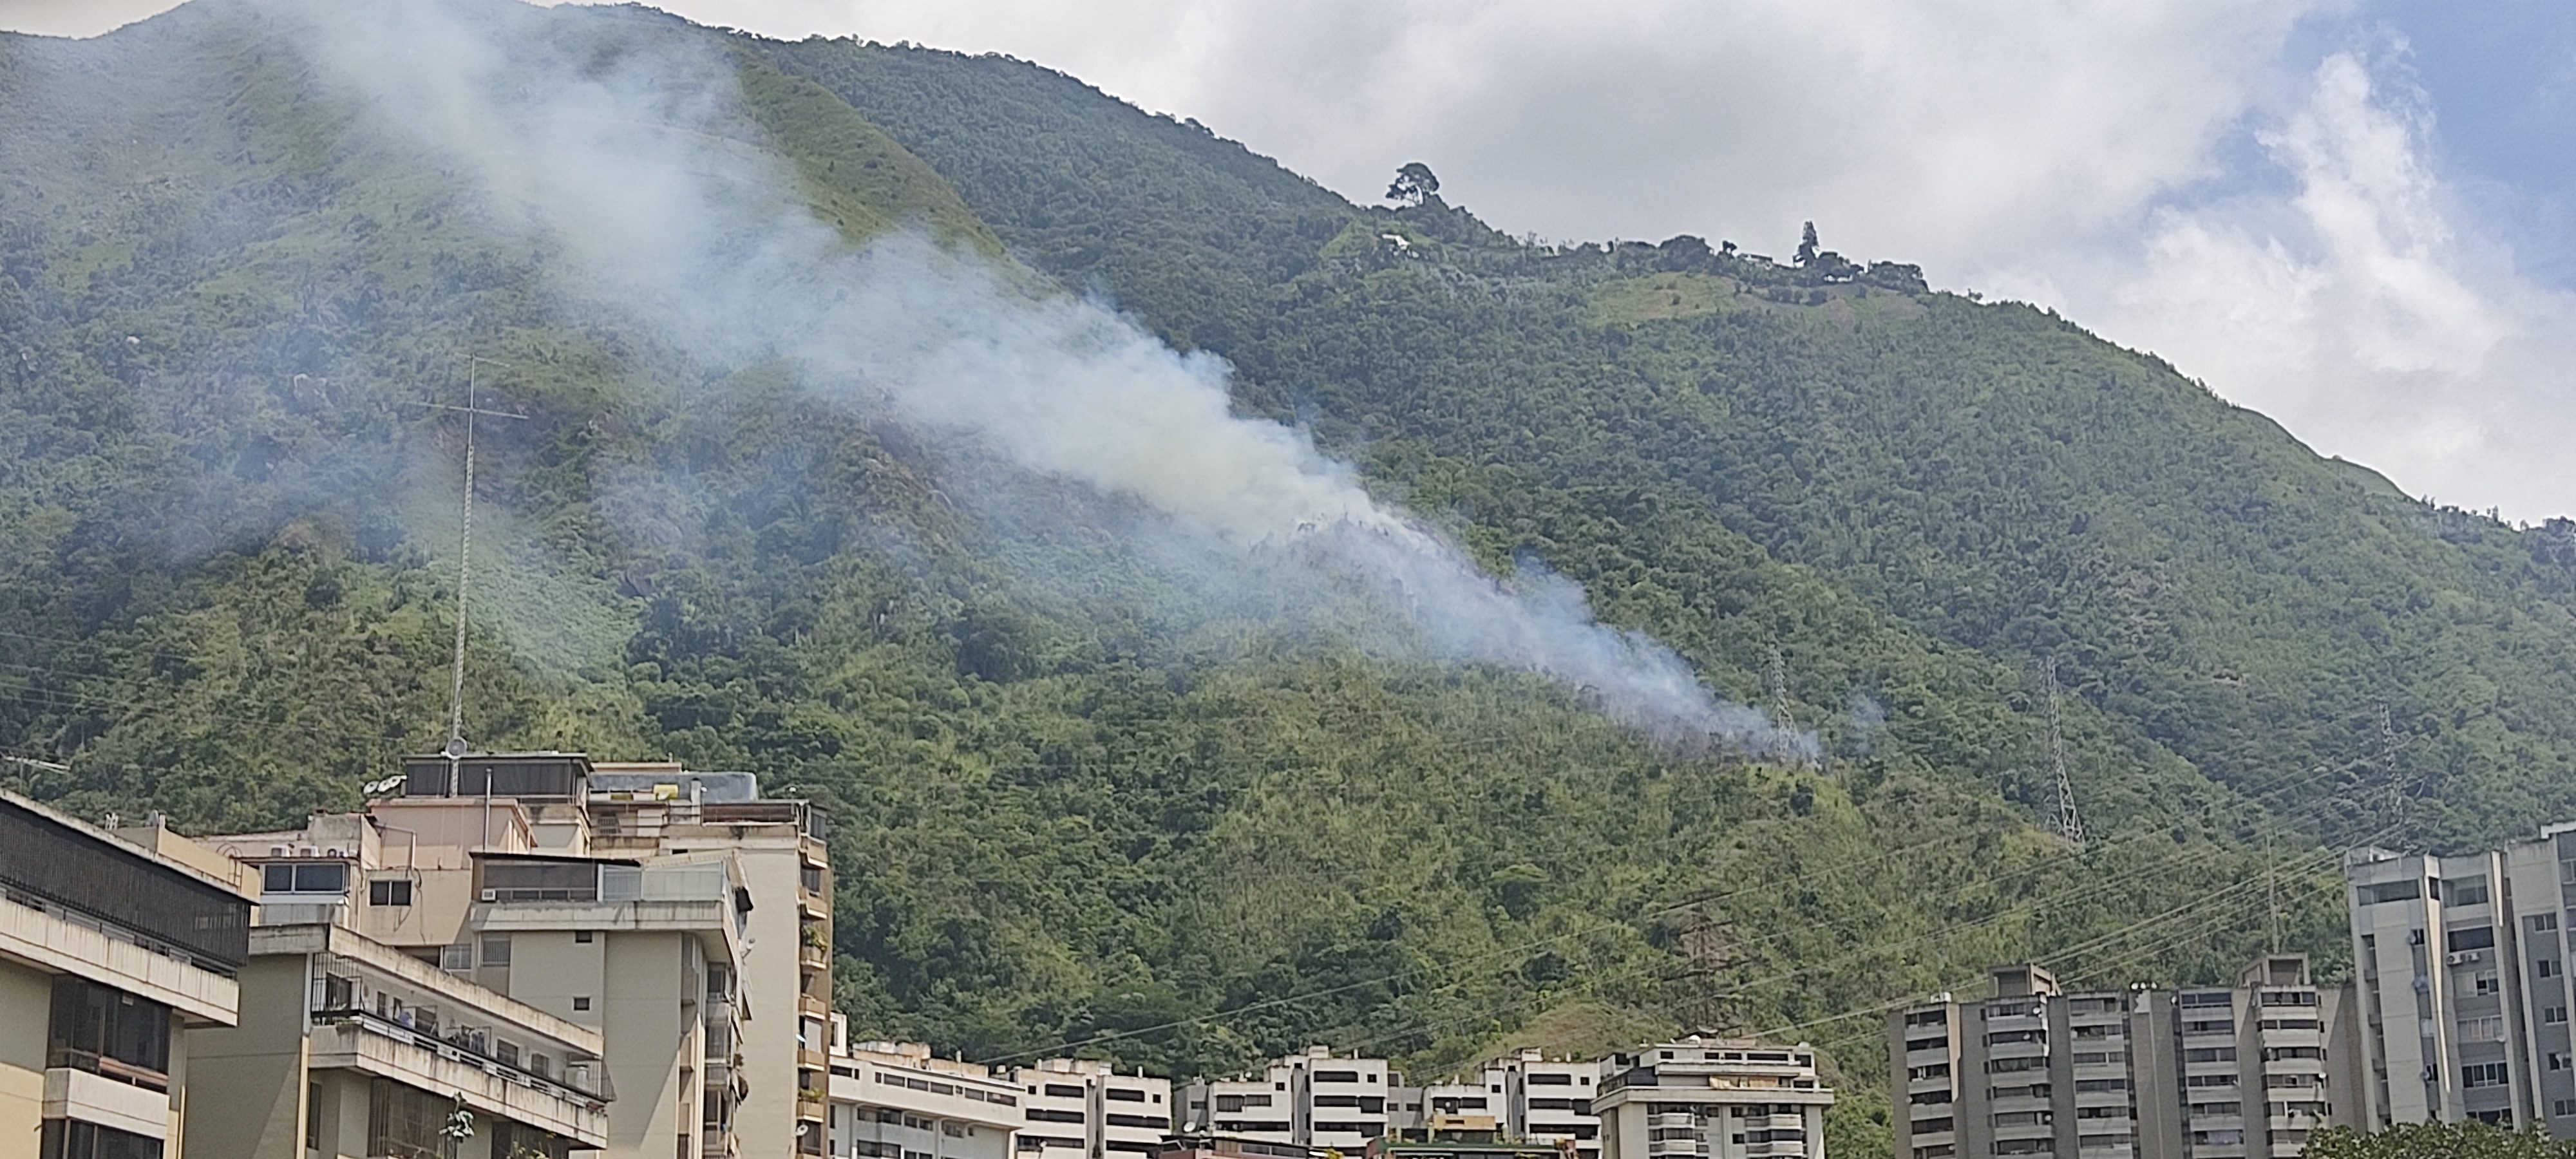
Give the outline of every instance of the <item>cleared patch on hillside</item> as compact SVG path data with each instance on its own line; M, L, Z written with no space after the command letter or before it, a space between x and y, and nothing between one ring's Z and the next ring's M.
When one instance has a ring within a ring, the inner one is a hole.
M1608 282L1594 287L1586 298L1586 319L1594 325L1607 326L1698 316L1739 308L1740 287L1733 279L1693 273L1660 273L1641 277Z

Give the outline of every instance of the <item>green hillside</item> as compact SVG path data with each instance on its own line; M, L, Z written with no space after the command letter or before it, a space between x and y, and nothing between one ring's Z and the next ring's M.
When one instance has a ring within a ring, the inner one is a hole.
M1382 659L1361 643L1236 610L1175 612L1189 595L1119 544L1120 504L1031 480L1016 524L966 496L985 477L886 409L829 400L782 360L711 364L640 321L560 292L558 260L438 160L381 133L254 4L201 0L96 41L1 40L0 188L0 754L0 780L85 814L163 809L184 829L262 825L356 802L359 785L444 737L461 427L423 402L461 400L471 357L479 402L527 415L480 426L469 732L476 741L748 769L834 809L843 1008L857 1025L989 1059L1062 1048L1193 1073L1320 1041L1393 1054L1423 1078L1511 1041L1578 1049L1690 1026L1814 1039L1840 1070L1835 1149L1884 1146L1879 1010L2028 954L2092 983L2221 977L2271 937L2337 960L2343 927L2327 843L2388 835L2405 794L2415 841L2461 845L2576 812L2576 555L2567 538L2432 509L2057 317L1929 290L1908 266L1772 266L1695 242L1535 249L1446 204L1362 209L1194 125L1148 116L1034 64L846 42L765 43L635 11L491 6L482 17L600 58L702 41L740 80L723 147L776 159L815 214L854 241L910 226L1007 263L1014 283L1104 293L1168 341L1229 359L1240 411L1308 425L1382 494L1442 525L1498 572L1527 555L1580 582L1606 621L1652 632L1731 698L1762 703L1775 649L1793 716L1824 741L1822 769L1662 751L1590 713L1581 694L1515 671ZM2069 768L2096 842L2078 855L2041 831L2054 806L2035 659L2058 658Z

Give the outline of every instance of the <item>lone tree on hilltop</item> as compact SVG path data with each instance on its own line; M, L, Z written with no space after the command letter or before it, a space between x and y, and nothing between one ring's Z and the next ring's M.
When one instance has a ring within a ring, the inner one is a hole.
M1815 225L1811 220L1804 224L1801 241L1794 255L1794 264L1805 265L1814 260L1819 251L1819 239Z
M1427 164L1418 161L1405 164L1398 171L1386 194L1387 199L1408 206L1418 206L1438 193L1439 181Z

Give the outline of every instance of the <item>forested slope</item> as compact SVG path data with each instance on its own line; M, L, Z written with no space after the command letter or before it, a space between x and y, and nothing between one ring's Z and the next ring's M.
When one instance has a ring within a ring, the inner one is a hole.
M1727 696L1760 702L1776 648L1793 716L1823 738L1826 767L1785 767L1641 744L1552 682L1483 667L1395 661L1254 616L1176 617L1117 539L1116 504L1057 488L1025 527L954 500L962 469L882 410L825 401L782 361L706 364L641 324L557 292L557 254L517 243L452 171L371 131L254 4L204 0L96 41L0 40L0 735L8 783L86 813L163 809L185 828L268 824L357 801L357 786L443 738L460 427L422 402L477 400L528 416L481 426L469 731L476 741L750 769L834 808L844 1006L856 1024L988 1058L1064 1045L1188 1073L1318 1041L1394 1053L1423 1076L1522 1038L1578 1049L1693 1025L1815 1038L1846 1069L1835 1147L1876 1145L1879 1007L2038 954L2077 980L2220 977L2269 937L2265 867L2279 866L2288 941L2333 956L2341 920L2322 841L2381 833L2392 779L2421 794L2418 837L2455 842L2517 831L2576 803L2569 574L2550 537L2424 508L2180 378L2041 313L1932 292L1905 266L1789 269L1692 244L1544 249L1514 243L1448 204L1365 210L1192 125L1147 116L1035 65L842 42L768 43L629 11L490 7L515 33L618 51L672 37L728 53L742 85L731 145L778 158L816 214L855 240L906 225L1120 303L1161 335L1231 360L1241 410L1309 424L1380 492L1445 527L1499 572L1525 555L1580 581L1604 618L1670 642ZM2052 804L2034 657L2060 659L2069 763L2098 840L2078 855L2035 826Z

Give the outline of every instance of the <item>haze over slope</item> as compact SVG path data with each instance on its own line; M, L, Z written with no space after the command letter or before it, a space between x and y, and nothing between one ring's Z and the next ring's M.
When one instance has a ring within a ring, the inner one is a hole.
M1877 1005L2048 953L2065 974L2216 976L2267 935L2259 865L2284 862L2292 942L2328 955L2340 944L2311 843L2383 836L2391 787L2417 796L2414 836L2482 841L2576 809L2576 543L2410 502L2069 322L1924 288L1906 267L1755 262L1693 241L1536 250L1493 233L1461 209L1356 207L1194 126L1147 117L1067 78L1003 60L844 42L763 43L636 12L465 6L518 44L443 107L429 96L396 112L634 101L557 142L562 171L599 217L404 123L349 70L369 66L363 38L317 52L311 9L216 0L87 43L0 38L0 751L70 764L14 783L87 812L160 808L191 826L239 826L347 804L397 753L436 746L443 724L459 427L416 403L460 398L470 355L480 399L525 419L481 425L469 735L763 773L834 806L844 1004L857 1022L973 1055L1089 1047L1181 1071L1313 1042L1390 1051L1427 1073L1523 1034L1571 1045L1689 1025L1806 1035L1852 1067L1834 1146L1867 1145L1875 1118ZM1456 543L1510 588L1391 569L1322 527L1262 537L1062 462L1043 435L1100 419L1066 401L1165 383L1137 413L1203 406L1199 430L1282 432L1263 448L1403 534ZM1531 614L1649 634L1721 698L1764 704L1775 649L1793 722L1818 736L1825 765L1671 751L1604 717L1617 689L1559 662L1458 645L1441 617ZM2071 769L2098 845L2080 858L2032 827L2052 801L2031 663L2057 657ZM643 233L616 187L578 185L643 155L676 164L655 197L696 198L737 212L683 239ZM1043 421L959 416L957 383L1019 382ZM1110 302L1182 352L1150 344L1074 292Z

